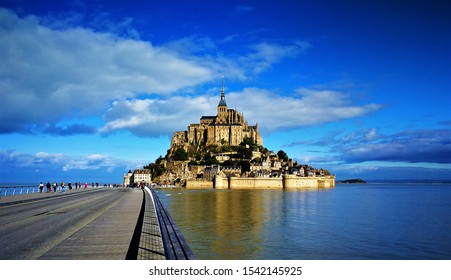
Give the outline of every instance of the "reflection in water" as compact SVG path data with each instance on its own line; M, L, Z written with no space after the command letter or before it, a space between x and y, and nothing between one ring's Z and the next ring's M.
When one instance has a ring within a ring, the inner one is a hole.
M161 200L166 206L191 247L197 259L447 259L451 258L451 202L451 185L418 185L400 184L396 185L368 184L367 185L339 186L333 189L307 191L265 190L206 190L162 189L157 191Z
M302 229L292 220L299 220L316 212L316 208L311 203L305 203L305 191L290 192L275 190L195 190L173 189L159 191L171 196L159 195L170 211L198 259L261 259L280 255L280 253L264 255L273 250L279 250L282 245L291 255L297 252L289 252L294 249L284 244L286 236L290 234L289 240L294 233L302 234ZM182 230L189 227L190 231Z

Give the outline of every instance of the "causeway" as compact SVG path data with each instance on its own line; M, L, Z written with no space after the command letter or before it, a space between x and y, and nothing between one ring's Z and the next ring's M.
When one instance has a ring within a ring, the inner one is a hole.
M0 233L2 237L0 241L0 259L17 259L74 260L154 260L177 259L194 259L194 256L183 236L172 219L169 212L159 200L157 194L148 188L143 190L135 188L92 188L53 193L39 193L0 197Z

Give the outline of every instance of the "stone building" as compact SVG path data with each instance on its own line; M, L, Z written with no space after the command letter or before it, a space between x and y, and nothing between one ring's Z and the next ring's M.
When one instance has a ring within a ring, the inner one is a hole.
M229 109L226 102L223 82L222 86L220 100L217 109L217 116L201 116L199 124L190 124L186 131L179 131L174 133L171 142L171 150L174 150L178 147L184 147L188 145L193 145L197 146L202 145L222 145L226 144L232 146L238 146L245 138L249 138L259 145L263 145L262 138L258 130L258 125L251 126L246 122L243 114L234 109Z
M148 184L152 183L151 178L151 171L148 169L135 169L133 173L132 180L131 180L132 182L130 183L134 183L138 184L143 181Z
M124 174L123 176L124 182L123 180L123 185L127 187L127 186L131 185L132 181L131 183L131 179L133 174L131 171L132 170L129 170L128 173Z

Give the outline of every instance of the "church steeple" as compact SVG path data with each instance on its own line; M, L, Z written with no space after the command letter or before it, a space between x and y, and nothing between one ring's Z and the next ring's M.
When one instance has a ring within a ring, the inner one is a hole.
M223 106L227 107L226 100L225 101L224 85L224 76L222 76L222 83L221 96L220 101L218 105L219 108L219 106Z
M222 75L222 82L221 97L218 106L217 110L218 114L217 113L216 123L223 124L227 123L228 109L225 98L224 87L224 78Z

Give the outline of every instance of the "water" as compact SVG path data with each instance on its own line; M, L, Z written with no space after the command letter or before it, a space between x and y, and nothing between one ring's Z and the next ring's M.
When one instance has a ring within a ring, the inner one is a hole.
M386 184L338 185L335 189L308 191L259 190L204 190L164 189L158 190L159 198L169 210L178 226L187 240L197 259L259 259L312 259L316 260L337 259L451 259L451 184Z

